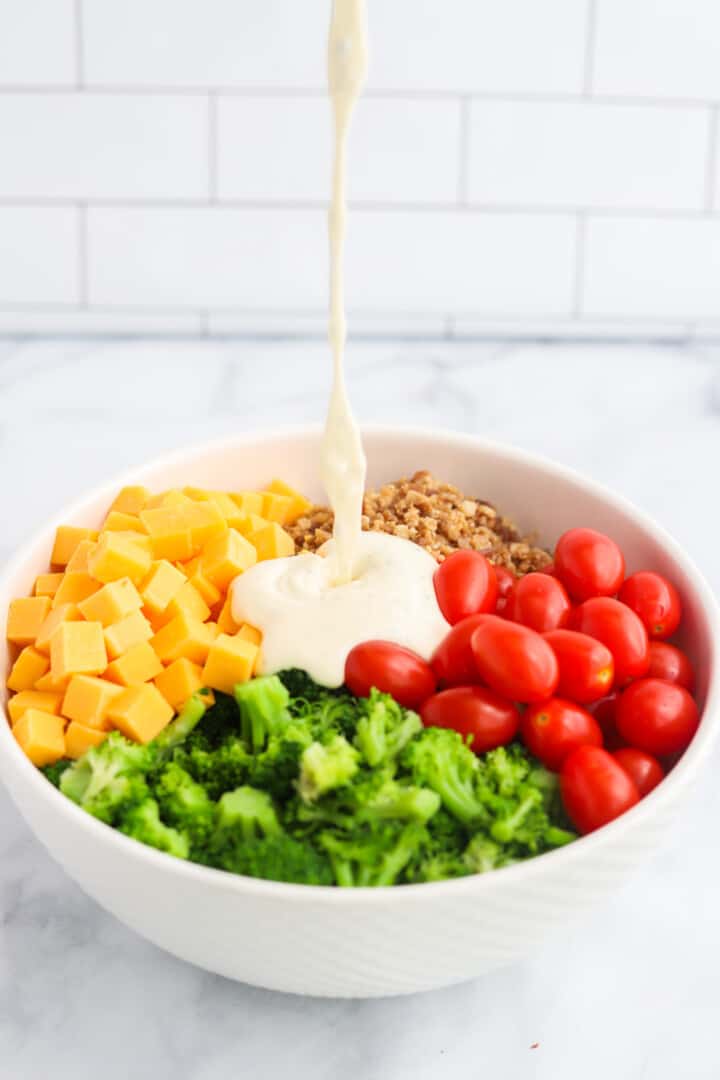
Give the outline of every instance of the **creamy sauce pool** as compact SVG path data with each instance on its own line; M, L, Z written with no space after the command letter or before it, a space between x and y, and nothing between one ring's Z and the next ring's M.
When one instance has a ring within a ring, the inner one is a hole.
M332 687L343 684L345 659L354 646L370 639L384 639L410 648L427 660L449 629L435 599L433 580L436 563L428 553L410 541L379 533L361 532L362 503L366 477L366 461L359 432L347 396L344 372L346 325L344 299L344 250L346 223L346 158L350 121L367 73L367 37L365 0L334 0L328 44L328 84L334 119L335 141L331 202L329 211L330 285L329 339L333 361L333 383L321 453L321 478L335 516L333 539L318 552L262 562L235 579L232 589L232 612L237 623L248 622L263 631L261 672L267 674L289 668L304 668L317 683Z

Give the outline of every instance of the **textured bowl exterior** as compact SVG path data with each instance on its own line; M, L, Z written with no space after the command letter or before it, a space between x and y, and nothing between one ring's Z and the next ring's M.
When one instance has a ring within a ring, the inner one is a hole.
M0 775L29 826L54 857L88 894L138 933L181 958L228 977L271 989L323 996L366 997L408 993L463 981L528 953L551 931L603 899L662 837L676 803L705 760L718 728L717 645L720 624L714 598L700 575L672 539L633 507L565 469L517 451L463 436L369 428L366 441L372 484L425 468L494 503L550 545L567 526L582 524L607 530L624 546L630 570L645 564L672 574L686 600L684 642L698 669L703 718L696 740L667 780L640 805L609 826L559 851L489 874L449 882L373 890L311 888L242 878L184 863L133 842L88 816L54 790L23 756L6 725L0 725ZM157 489L191 483L231 489L259 486L278 475L317 498L318 431L304 431L244 437L187 451L131 472L62 513L63 522L97 524L120 483L141 482ZM29 590L35 575L47 564L56 522L52 522L9 566L0 584L0 607Z

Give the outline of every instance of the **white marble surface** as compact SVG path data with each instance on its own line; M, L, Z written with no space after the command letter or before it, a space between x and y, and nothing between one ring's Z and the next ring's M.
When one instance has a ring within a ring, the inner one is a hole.
M310 1000L257 991L186 966L145 943L86 898L35 841L7 797L0 791L0 1080L86 1079L274 1080L290 1072L299 1080L474 1080L485 1076L494 1080L716 1080L720 1072L717 1018L720 1005L720 866L717 841L720 795L714 776L707 775L668 836L612 902L523 963L450 990L402 999L362 1002ZM351 389L360 418L447 427L486 434L553 456L622 491L659 519L686 545L715 586L720 584L716 466L720 452L720 371L717 354L703 350L404 344L356 345L351 352ZM93 483L164 449L245 428L320 419L327 391L327 355L322 345L67 342L0 345L0 472L4 491L0 551L3 557L52 511Z

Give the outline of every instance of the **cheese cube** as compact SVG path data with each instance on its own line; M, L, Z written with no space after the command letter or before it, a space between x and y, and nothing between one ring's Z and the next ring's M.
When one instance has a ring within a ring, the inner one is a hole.
M243 623L239 629L236 636L244 640L246 640L259 647L262 642L262 635L261 631L247 623Z
M146 488L142 486L127 486L122 488L109 508L110 512L115 511L136 516L145 506L150 494Z
M80 542L75 549L66 567L66 572L77 571L88 572L89 566L89 558L90 552L94 550L96 542L88 539Z
M204 663L214 636L213 625L193 619L183 612L178 615L163 627L154 635L151 644L157 655L165 664L183 657L200 664Z
M230 634L234 634L239 628L232 615L232 594L229 592L218 617L218 628L221 633Z
M57 678L53 677L51 671L48 671L37 679L34 685L34 690L45 693L56 693L63 697L70 681L71 676L67 675Z
M110 660L115 660L134 646L145 641L149 641L153 634L153 630L149 622L140 611L134 611L117 622L104 629L104 636L107 653Z
M234 529L230 529L226 535L210 541L203 550L201 566L204 574L217 587L223 591L227 589L234 578L254 564L257 560L255 548L247 539Z
M108 720L127 737L142 743L147 743L157 736L167 725L173 716L173 710L156 687L150 683L139 686L134 686L126 690L115 699L108 713Z
M209 498L207 501L192 502L182 509L182 516L190 530L192 554L196 554L211 540L226 534L228 530L228 523L217 504Z
M183 561L193 556L193 549L190 528L182 512L184 507L159 507L141 511L140 518L149 536L154 559L167 559L171 561Z
M17 741L27 756L36 766L41 767L59 760L65 756L64 719L54 714L32 708L27 710L12 730Z
M118 530L117 532L106 535L114 535L132 543L138 548L152 557L152 544L149 536L144 532L140 532L136 530ZM101 537L106 534L100 533Z
M210 609L200 593L190 581L186 581L168 605L163 615L163 621L168 622L180 614L184 613L190 618L203 622L210 617Z
M30 707L48 713L59 714L62 700L62 695L58 693L41 692L33 690L24 690L12 696L8 701L7 708L11 723L15 724Z
M184 564L184 571L187 575L188 581L198 592L206 604L211 608L220 602L222 598L222 592L207 578L202 569L201 562L201 558L198 557Z
M121 687L102 678L83 675L76 675L71 677L61 705L61 711L64 716L85 726L100 729L108 729L107 711L112 701L122 691Z
M232 693L235 685L247 681L252 675L258 653L257 646L238 636L220 634L211 646L201 674L205 685L228 694Z
M78 604L79 610L87 621L97 621L106 627L118 622L135 611L139 611L143 603L142 597L132 582L129 578L120 578L101 587L91 596Z
M266 520L278 522L279 524L284 525L292 521L295 508L294 500L290 496L272 492L263 492L263 506L262 515Z
M275 477L267 487L267 492L290 497L292 504L289 515L285 522L280 524L293 523L300 517L307 513L312 508L312 503L302 495L283 481ZM268 517L270 516L262 510L263 516ZM263 504L265 508L265 501Z
M52 609L66 604L78 604L98 590L100 586L97 580L85 571L72 571L65 574L51 602Z
M41 652L49 655L50 649L50 640L53 634L60 624L66 621L82 621L82 616L77 605L73 603L66 603L52 609L40 627L34 646Z
M295 554L295 545L292 538L277 522L271 522L249 536L249 540L255 548L258 561L280 557L287 557Z
M268 523L266 519L257 514L250 512L239 529L243 536L248 537L265 527Z
M258 516L262 514L263 500L263 492L242 491L237 493L230 493L230 496L240 509L246 514L253 514Z
M227 493L218 491L208 492L208 500L215 504L226 521L229 527L236 528L244 521L247 515Z
M50 665L50 660L33 646L26 646L20 653L14 663L6 682L8 688L17 692L33 689L40 678L47 672Z
M36 578L33 591L35 596L47 596L52 598L55 594L62 580L63 575L60 571L55 573L49 573L41 574Z
M150 572L141 586L140 591L144 606L148 614L155 616L161 615L186 581L186 577L183 571L166 560L158 560L152 564Z
M142 533L145 531L139 516L115 510L108 513L102 527L102 531L132 531Z
M150 554L125 534L117 532L103 534L89 560L89 573L98 581L105 584L127 577L136 585L143 580L149 571L152 560Z
M192 501L188 495L179 489L171 489L161 494L159 504L160 507L177 507L186 505Z
M179 711L192 694L204 688L205 684L202 677L202 669L200 665L185 658L180 658L171 663L165 670L154 679L154 684L174 710Z
M109 731L86 726L76 721L72 721L68 726L65 732L65 756L72 759L76 759L80 757L89 749L100 744L107 738Z
M63 621L53 634L50 640L51 675L57 679L67 675L82 674L96 675L104 671L108 663L103 634L103 628L101 622L77 622Z
M59 526L56 531L55 539L50 561L55 566L66 566L80 542L84 540L96 540L98 536L97 531L85 528L70 526Z
M145 641L133 646L121 656L109 664L105 672L105 678L124 686L133 686L150 681L162 672L162 664L149 642Z
M41 627L50 610L50 598L42 597L25 597L12 600L9 606L7 626L7 640L22 646L34 643Z

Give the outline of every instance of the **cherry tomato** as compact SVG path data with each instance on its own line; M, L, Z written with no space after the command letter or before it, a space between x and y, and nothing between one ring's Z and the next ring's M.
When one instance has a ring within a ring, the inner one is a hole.
M614 676L614 663L612 653L602 642L576 631L564 629L557 629L544 634L545 639L551 646L558 660L559 670L558 694L578 703L585 704L596 701L608 693L612 685Z
M619 547L610 537L589 528L573 528L564 533L557 542L554 560L556 574L575 601L583 601L592 597L611 596L617 593L623 580L625 568L624 558Z
M490 690L477 686L458 686L432 695L422 704L421 715L424 726L436 726L455 730L466 739L471 736L470 748L476 753L480 754L510 742L517 732L520 720L519 711L513 703Z
M695 674L691 661L680 649L669 643L657 641L650 641L650 665L647 673L649 677L659 678L684 687L692 693L695 683Z
M470 615L494 611L497 597L497 578L492 565L480 552L469 550L458 550L453 553L440 564L434 575L434 585L438 604L444 616L450 624L454 625Z
M537 572L545 574L551 576L555 577L555 563L551 562L538 570Z
M508 601L506 616L513 621L528 626L541 634L564 625L571 610L570 600L564 587L557 579L543 572L526 574L516 582Z
M484 615L472 635L471 643L476 665L482 681L504 697L525 703L545 700L553 694L558 682L558 666L553 650L541 636L527 627L507 621L495 615Z
M517 579L515 575L505 567L494 564L494 569L496 577L498 598L507 598L510 594Z
M483 619L483 615L474 615L454 625L436 650L430 662L439 684L443 686L451 686L466 685L479 682L480 679L471 645L472 634Z
M625 747L615 750L612 755L633 780L642 798L655 788L664 777L664 771L660 763L651 755L632 747Z
M345 682L352 693L358 696L368 696L373 687L390 694L402 705L408 708L417 708L436 688L435 674L428 663L411 650L390 642L379 640L371 640L355 646L348 655L345 666Z
M559 771L566 756L580 745L603 746L602 731L592 715L580 706L559 697L554 697L544 702L530 706L523 715L521 726L521 736L529 751L551 771Z
M699 717L696 703L685 688L656 678L645 678L632 683L620 696L617 709L617 726L621 735L630 745L655 755L665 755L683 751L689 744L698 727Z
M605 750L599 747L585 745L579 747L568 755L563 764L560 777L560 787L563 803L570 819L580 832L586 834L612 821L637 803L641 797L633 780L617 761Z
M630 679L646 674L649 664L649 644L647 634L641 621L627 606L610 597L596 597L584 602L572 612L568 622L569 628L589 635L605 644L612 654L614 659L616 684L621 687Z
M671 636L680 624L682 611L679 593L673 584L661 575L648 571L640 571L627 578L619 591L618 599L629 606L636 613L643 623L650 638L662 640Z
M623 741L617 730L616 720L617 706L620 696L620 692L614 692L592 706L591 711L602 731L604 744L607 749L612 750L623 747Z

